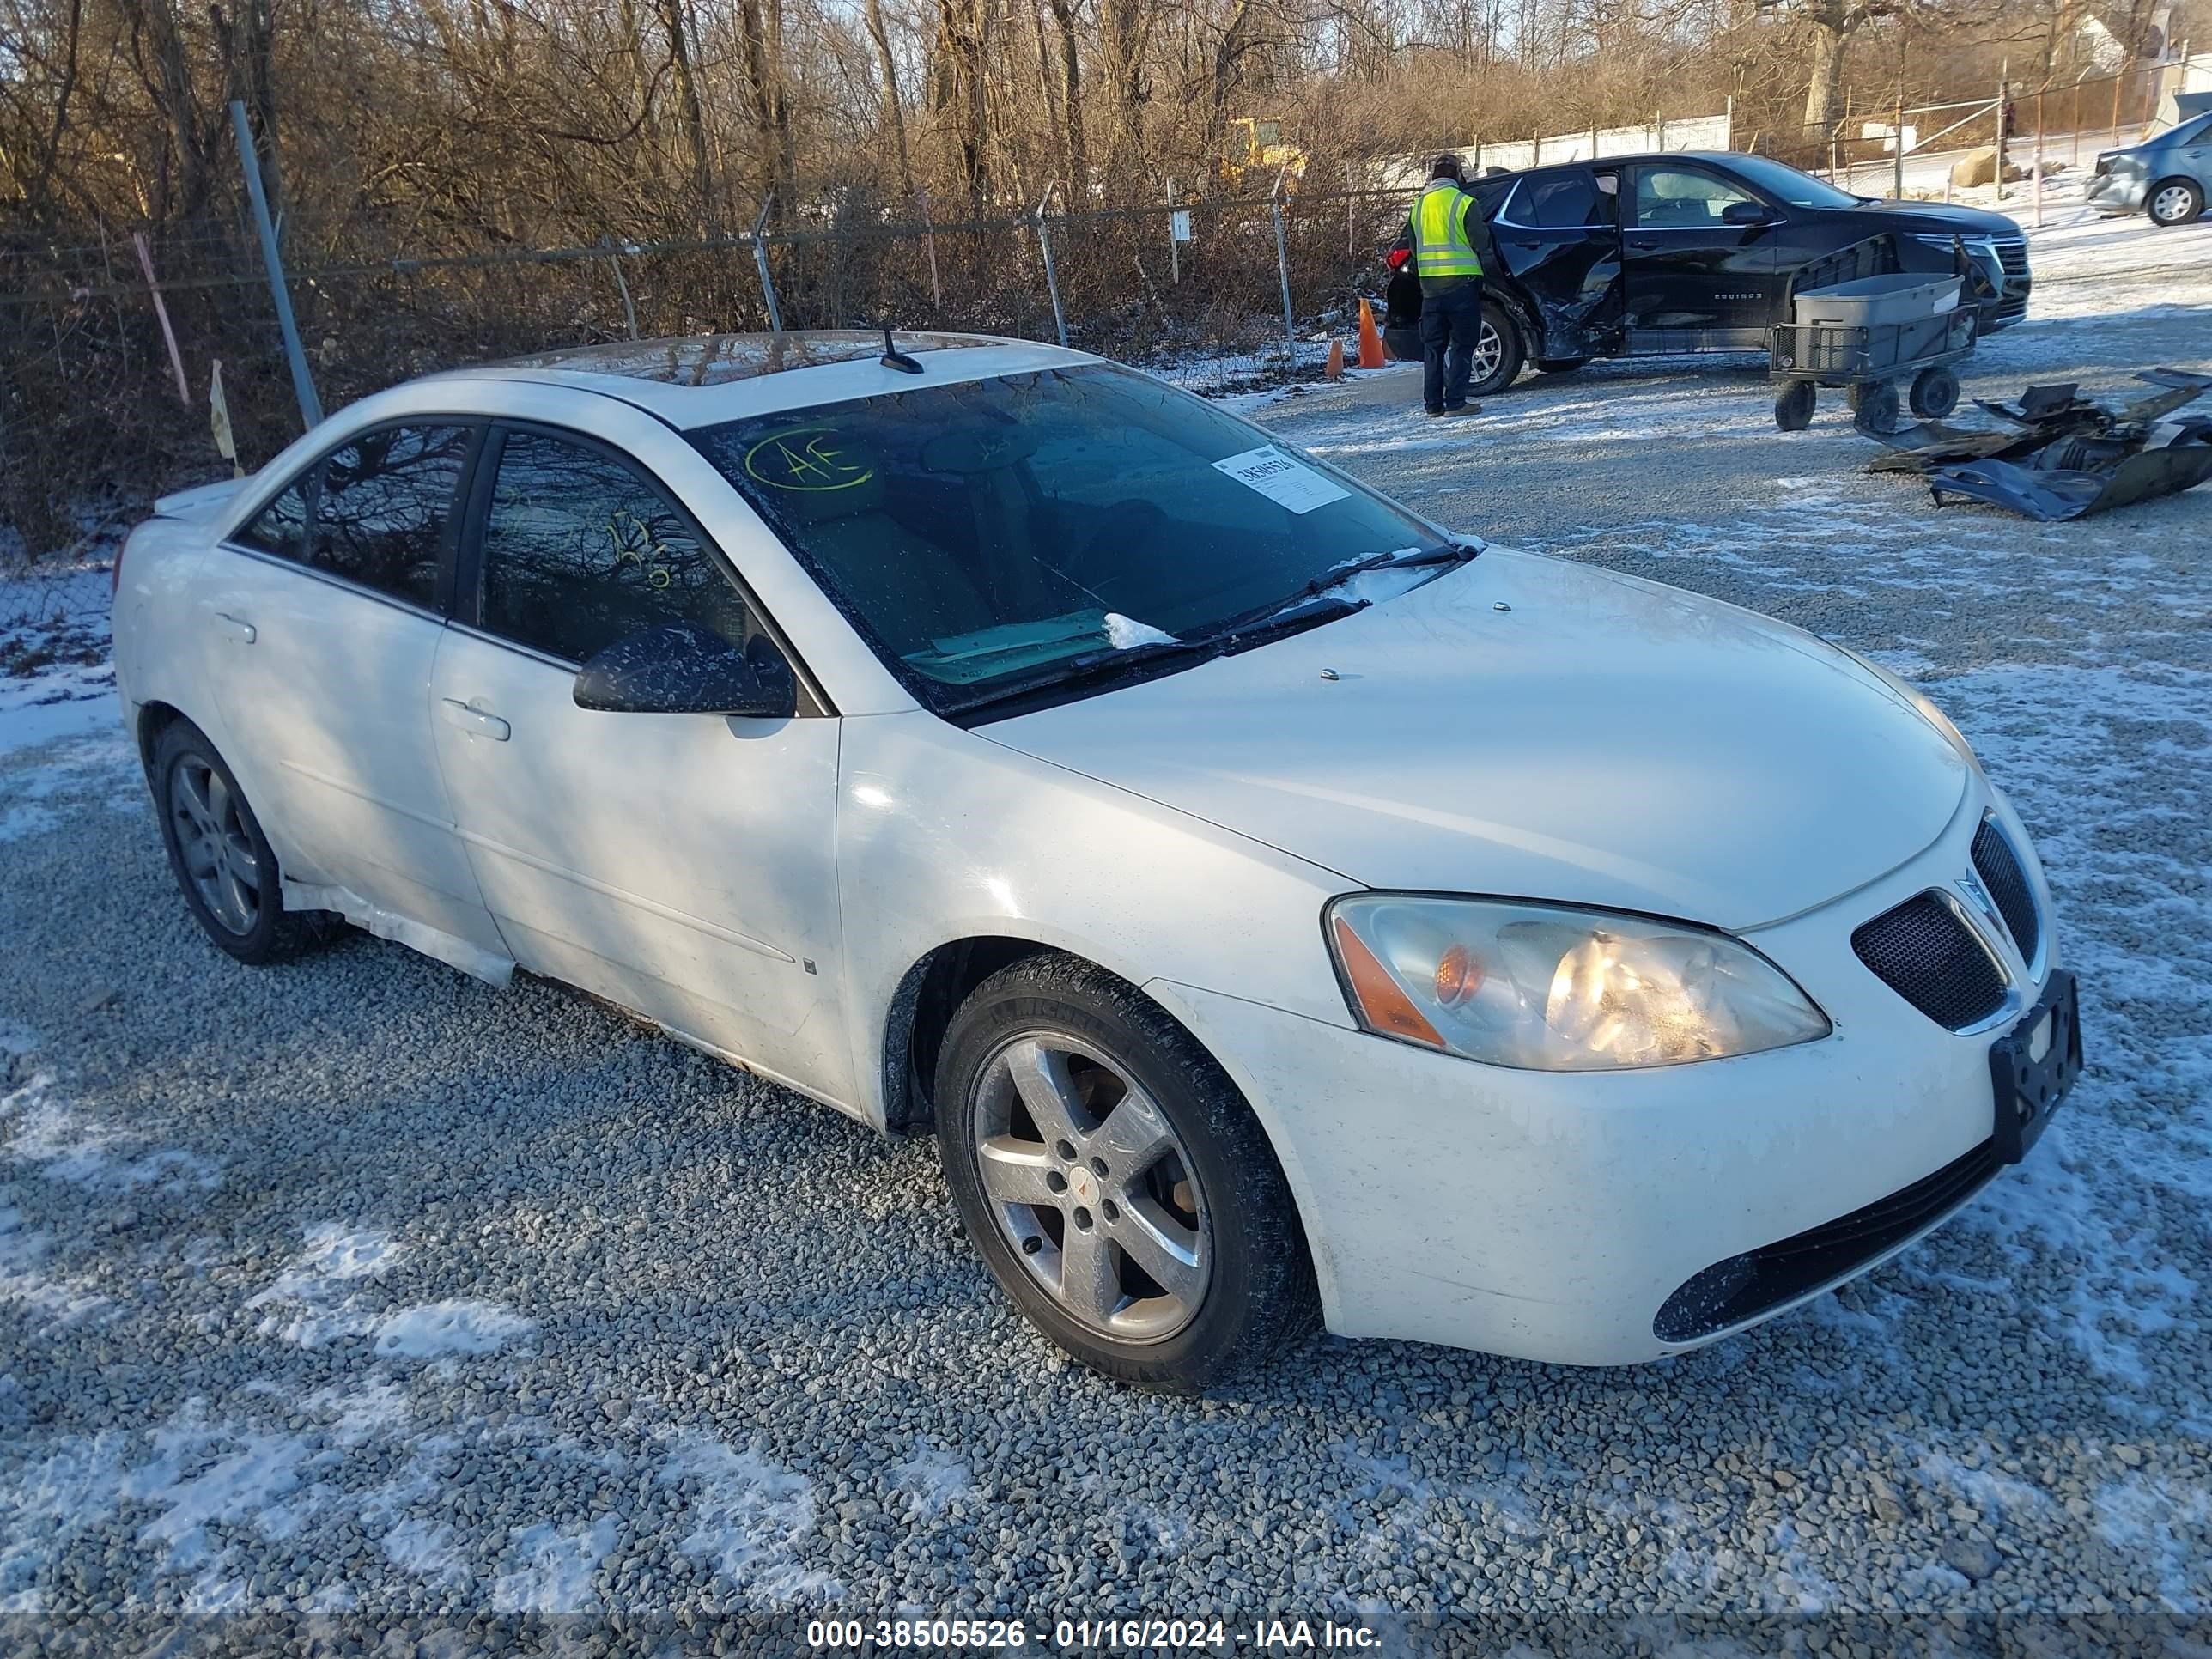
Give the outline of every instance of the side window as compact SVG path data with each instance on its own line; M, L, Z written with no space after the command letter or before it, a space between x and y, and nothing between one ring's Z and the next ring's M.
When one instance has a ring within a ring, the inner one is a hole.
M321 463L318 462L274 500L236 538L246 545L304 563L307 547L307 532L310 516L306 500L308 483L316 477Z
M617 640L659 623L681 619L700 623L742 645L750 621L743 597L654 484L629 465L602 450L530 430L507 433L484 531L482 625L490 632L567 659L580 663Z
M1612 198L1601 196L1593 175L1580 169L1524 180L1509 217L1533 227L1567 228L1610 225L1614 222Z
M1637 169L1635 201L1636 225L1643 228L1705 228L1718 225L1726 209L1737 202L1756 202L1756 198L1708 173L1686 168L1646 167Z
M331 454L321 465L310 545L305 562L378 591L428 607L435 606L441 547L475 432L462 426L398 427L368 433Z

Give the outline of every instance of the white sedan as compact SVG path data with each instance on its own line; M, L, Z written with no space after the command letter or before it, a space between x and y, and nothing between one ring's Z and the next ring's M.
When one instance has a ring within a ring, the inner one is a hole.
M623 1004L678 1037L890 1133L933 1127L966 1231L1016 1304L1076 1358L1132 1382L1189 1390L1325 1325L1343 1336L1419 1339L1559 1363L1632 1363L1698 1346L1801 1302L1904 1249L2026 1152L2081 1064L2073 980L2057 967L2046 882L2020 823L1945 717L1902 681L1797 630L1684 592L1455 537L1201 400L1083 354L981 337L817 333L596 347L422 379L353 404L249 478L165 499L118 561L116 667L185 902L217 946L250 964L295 950L332 914L498 984L518 966Z

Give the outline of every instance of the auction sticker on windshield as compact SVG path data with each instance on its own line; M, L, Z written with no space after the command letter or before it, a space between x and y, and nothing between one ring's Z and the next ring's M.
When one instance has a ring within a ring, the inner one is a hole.
M1294 514L1302 514L1349 495L1349 492L1309 466L1270 445L1213 461L1213 467L1279 504Z

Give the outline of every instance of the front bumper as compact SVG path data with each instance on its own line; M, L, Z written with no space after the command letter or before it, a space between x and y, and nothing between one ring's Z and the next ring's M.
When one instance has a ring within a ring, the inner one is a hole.
M1793 1048L1715 1062L1613 1073L1534 1073L1478 1065L1214 993L1158 981L1148 988L1222 1060L1268 1131L1300 1206L1331 1331L1347 1336L1421 1340L1547 1362L1611 1365L1690 1349L1787 1309L1886 1259L1956 1212L1996 1171L1990 1030L1956 1036L1915 1010L1853 956L1849 936L1856 924L1970 871L1968 848L1988 799L1978 784L1937 846L1847 899L1747 936L1802 983L1834 1022L1831 1037ZM1669 1299L1715 1265L1848 1220L1865 1249L1828 1260L1820 1276L1732 1322L1670 1340ZM2036 981L2018 993L2031 1003L2056 963L2047 945ZM2049 934L2049 896L2030 856L2031 878ZM1995 807L2018 848L2027 840L2000 802ZM1859 1224L1866 1212L1888 1218L1887 1231Z

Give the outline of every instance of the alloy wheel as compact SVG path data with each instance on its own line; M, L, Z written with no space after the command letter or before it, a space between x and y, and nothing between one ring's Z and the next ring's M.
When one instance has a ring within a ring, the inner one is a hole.
M204 760L189 753L171 769L168 805L185 872L208 911L225 931L241 937L252 933L261 915L263 877L252 836L245 823L239 798L221 774Z
M1156 1342L1173 1337L1196 1317L1212 1277L1212 1255L1206 1201L1182 1141L1158 1103L1112 1058L1079 1040L1055 1032L1018 1037L1000 1048L983 1069L970 1102L981 1183L1000 1229L1026 1272L1067 1316L1098 1334L1122 1341Z
M1503 356L1504 343L1495 325L1486 319L1482 324L1472 356L1471 384L1480 386L1497 372Z
M2191 194L2185 186L2170 185L2157 191L2153 197L2150 206L2152 216L2163 225L2177 222L2187 216L2191 204Z

